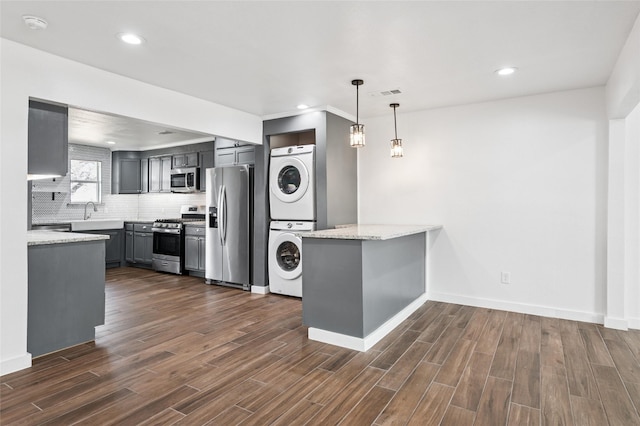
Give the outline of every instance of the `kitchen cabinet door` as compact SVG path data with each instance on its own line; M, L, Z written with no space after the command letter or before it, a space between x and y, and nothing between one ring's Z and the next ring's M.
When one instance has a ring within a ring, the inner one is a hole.
M152 264L152 248L153 240L152 233L134 232L134 245L133 249L134 253L134 262L144 264Z
M62 106L33 101L29 101L28 124L28 175L52 175L65 176L68 171L68 109Z
M105 245L106 267L119 267L122 259L123 235L123 229L115 229L113 230L108 230L95 232L102 234L109 235L110 239L105 241Z
M135 194L140 193L141 185L141 163L139 159L121 159L119 165L119 194Z
M192 167L198 167L198 153L190 153L173 155L173 161L172 166L173 168Z
M236 164L240 165L245 164L251 165L255 164L255 146L243 146L236 148Z
M141 193L145 193L149 192L149 166L148 159L143 159L139 161L141 166L140 168L141 172L141 184L140 191Z
M165 157L153 157L149 159L149 192L170 192L171 167L172 157L167 156Z
M148 232L145 236L144 240L143 257L143 263L147 264L151 264L152 263L153 241L153 234Z
M199 243L200 237L194 236L185 236L185 269L190 270L200 270L199 259Z
M206 256L206 237L199 237L198 242L198 247L199 261L198 259L199 267L198 265L199 270L204 272L205 270Z
M126 231L125 234L125 260L132 263L135 261L134 258L134 232L132 231Z
M221 167L225 166L246 164L251 165L255 164L255 147L251 145L244 145L242 146L216 149L215 154L215 167Z
M170 192L171 190L170 186L171 180L171 157L161 157L161 185L160 192Z

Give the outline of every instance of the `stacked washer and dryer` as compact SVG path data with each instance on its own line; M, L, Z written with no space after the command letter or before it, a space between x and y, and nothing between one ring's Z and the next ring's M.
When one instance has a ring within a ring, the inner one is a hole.
M269 237L268 270L270 291L274 293L302 297L302 242L297 233L315 231L316 226L315 177L315 145L301 145L271 149L269 172L270 202L270 213L271 219Z

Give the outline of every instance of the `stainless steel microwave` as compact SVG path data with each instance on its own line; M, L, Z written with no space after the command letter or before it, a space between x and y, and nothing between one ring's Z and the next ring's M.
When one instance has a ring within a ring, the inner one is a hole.
M171 169L171 192L196 192L200 190L200 181L199 168L195 167L191 168Z

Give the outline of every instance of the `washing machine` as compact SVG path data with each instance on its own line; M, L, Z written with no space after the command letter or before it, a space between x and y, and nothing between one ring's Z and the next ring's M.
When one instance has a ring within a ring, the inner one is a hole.
M299 297L302 297L302 238L296 235L298 233L315 231L315 222L291 221L272 221L270 224L269 241L268 266L269 284L270 292Z
M271 149L269 173L270 201L270 215L272 220L316 221L315 186L315 145L301 145Z

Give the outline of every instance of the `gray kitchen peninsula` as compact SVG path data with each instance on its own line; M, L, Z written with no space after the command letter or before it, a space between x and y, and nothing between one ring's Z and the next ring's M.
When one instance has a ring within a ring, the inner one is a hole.
M35 357L95 339L95 327L104 324L105 311L105 240L110 239L107 235L46 231L27 231L28 255L28 304L27 351Z
M337 228L297 234L302 238L303 292L302 304L303 321L308 327L308 338L315 340L361 351L368 350L422 305L426 300L426 283L427 233L441 229L442 225L345 225Z

